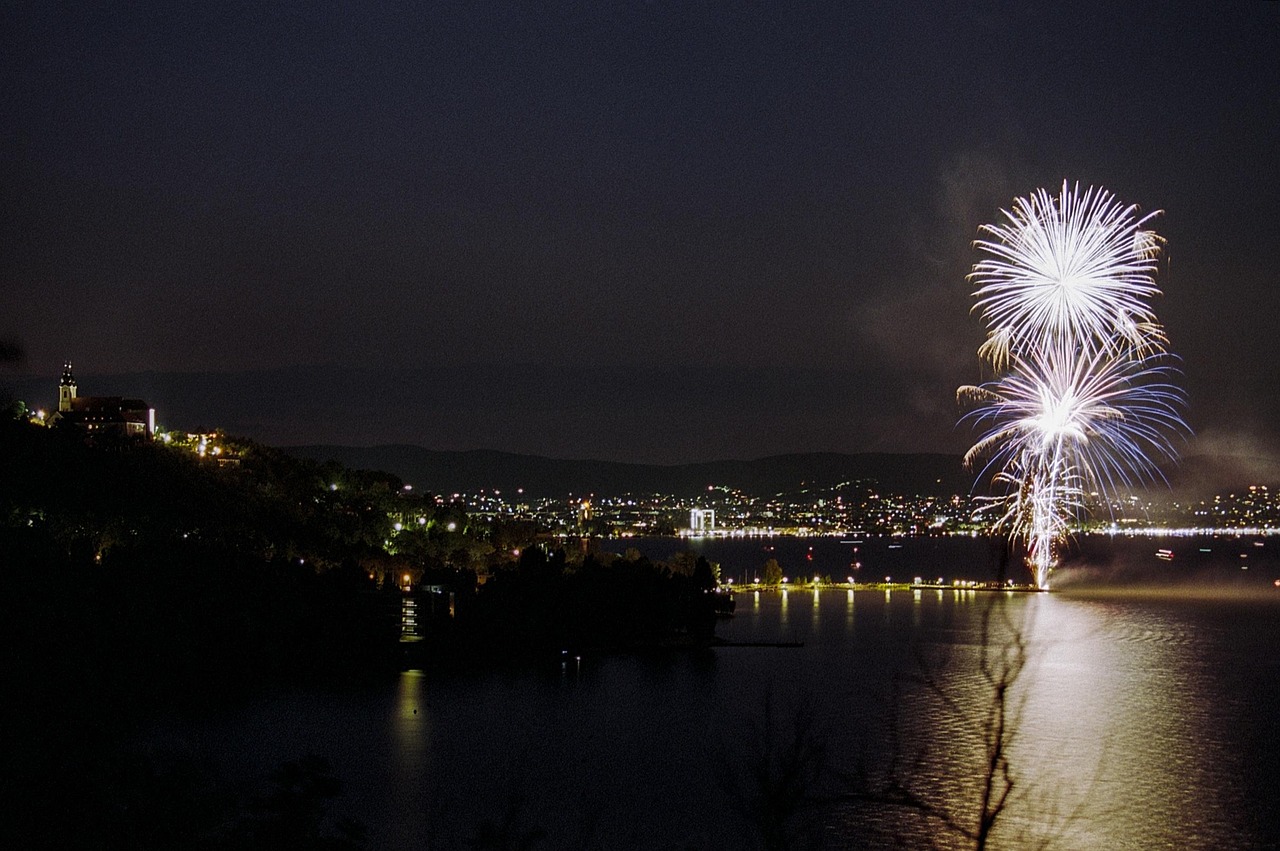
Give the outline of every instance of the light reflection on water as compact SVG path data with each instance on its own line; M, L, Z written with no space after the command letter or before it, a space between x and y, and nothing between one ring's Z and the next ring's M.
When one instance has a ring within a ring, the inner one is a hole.
M1123 695L1132 686L1126 673L1107 658L1107 638L1089 611L1074 611L1070 602L1041 595L982 596L966 591L956 596L955 604L969 608L979 596L982 607L993 606L987 651L994 669L999 672L1000 650L1021 636L1026 646L1026 662L1014 683L1007 706L1010 725L1009 759L1016 792L994 835L996 847L1035 847L1051 840L1067 847L1153 847L1145 843L1160 836L1145 829L1131 836L1124 824L1129 815L1117 810L1116 782L1137 788L1124 774L1138 768L1128 755L1113 765L1110 759L1117 731L1145 726L1148 719L1131 717ZM964 631L929 655L922 667L942 695L963 707L964 713L948 712L941 699L925 690L905 696L901 721L915 747L934 754L917 769L912 782L965 821L975 823L986 748L993 738L985 732L986 710L995 705L993 685L980 675L984 646L980 618L960 624ZM1148 689L1141 688L1133 703L1163 707L1155 712L1178 711Z
M1274 795L1280 758L1273 721L1280 704L1276 625L1280 608L1273 602L1072 597L1065 594L980 594L973 591L892 592L826 589L809 594L756 592L718 632L730 641L804 641L803 648L731 647L699 654L594 658L563 672L554 659L546 672L494 673L449 679L409 670L383 693L280 701L221 731L227 747L279 746L281 731L306 730L305 747L332 755L356 812L369 825L371 848L422 848L429 832L462 844L483 819L501 820L510 798L519 798L521 821L550 831L548 848L572 845L592 829L602 848L734 848L748 841L718 786L726 766L740 762L759 737L766 694L782 719L808 702L837 769L883 768L892 752L890 730L901 732L902 750L919 759L912 781L961 816L971 815L982 758L981 721L991 693L979 673L985 610L994 603L991 636L1024 635L1029 660L1012 693L1016 735L1009 748L1016 792L991 847L1020 848L1050 839L1062 848L1263 848L1280 840ZM917 846L926 838L953 848L935 826L901 813L843 804L821 815L830 847ZM919 680L922 672L963 712L947 713Z
M398 679L394 718L391 723L395 741L395 753L400 774L407 779L422 776L426 769L429 736L426 694L428 680L421 670L410 670L401 673Z
M1223 712L1223 686L1215 666L1224 651L1233 656L1240 650L1220 645L1223 636L1195 605L1156 606L1138 603L1086 601L1051 595L1038 595L1029 613L1033 666L1028 670L1025 713L1029 733L1014 750L1036 788L1054 791L1051 799L1062 811L1076 814L1068 826L1074 847L1221 847L1225 844L1247 848L1249 832L1243 829L1259 813L1245 803L1261 778L1247 778L1240 760L1240 745L1223 731L1242 719ZM1270 605L1261 612L1243 608L1240 615L1274 617ZM1234 663L1252 664L1241 657Z
M919 772L925 789L944 796L959 813L972 815L982 760L980 722L991 693L977 673L982 641L982 614L993 601L999 613L992 635L1007 637L1015 627L1026 638L1028 661L1014 692L1017 730L1009 751L1017 787L991 847L1017 848L1052 841L1065 848L1276 847L1280 826L1272 790L1280 779L1272 719L1280 704L1276 598L1219 598L1190 591L1184 597L1116 596L1096 599L1057 594L987 594L974 591L859 592L823 591L820 606L846 608L837 633L826 620L815 622L799 658L720 654L717 673L721 681L738 681L764 665L775 682L815 697L839 750L872 763L885 761L884 730L900 728L912 756L925 756ZM833 845L943 842L927 822L897 817L877 823L864 811L844 811L832 826ZM917 654L937 665L931 673L943 691L967 710L963 717L949 717L902 681L921 672ZM739 637L781 628L780 601L766 594L763 607L728 626ZM855 607L880 617L854 620ZM887 709L894 693L901 699L895 712Z

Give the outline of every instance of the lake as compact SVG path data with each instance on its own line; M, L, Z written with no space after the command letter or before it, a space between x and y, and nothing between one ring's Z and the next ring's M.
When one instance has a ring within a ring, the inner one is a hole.
M738 594L736 615L720 623L719 636L734 642L799 641L802 647L726 647L697 652L549 659L540 667L445 676L406 670L394 682L358 693L283 695L213 719L164 725L155 733L210 753L231 776L258 777L281 762L311 752L326 756L347 790L335 809L366 822L372 849L465 848L485 821L546 832L545 848L751 848L750 814L762 811L747 769L773 741L775 755L798 743L800 753L824 759L805 790L821 800L802 822L813 847L965 847L960 840L918 812L854 799L849 793L895 772L923 804L970 824L976 816L983 757L982 721L996 703L980 665L1021 636L1026 662L1010 689L1008 758L1015 789L992 834L992 847L1019 848L1051 840L1063 848L1275 848L1280 841L1280 735L1280 591L1273 538L1087 541L1058 592L1048 594L957 591L853 591L831 588ZM834 578L858 560L865 575L983 578L998 560L984 542L958 539L843 544L832 538L700 541L701 551L744 579L770 556ZM679 541L626 541L656 558Z

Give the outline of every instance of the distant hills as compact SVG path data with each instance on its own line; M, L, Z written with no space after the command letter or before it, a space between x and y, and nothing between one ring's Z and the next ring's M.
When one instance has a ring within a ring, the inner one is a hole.
M940 454L862 454L810 453L773 456L750 461L728 460L670 466L583 460L566 460L485 450L463 451L437 451L409 445L362 447L315 445L284 447L291 454L317 460L334 460L353 468L389 471L416 487L438 493L523 490L528 497L548 497L591 494L660 493L692 496L712 486L727 486L755 494L773 494L814 486L832 486L848 480L874 480L888 492L948 495L968 492L973 476L963 469L960 456Z
M585 460L568 460L487 450L441 451L410 445L361 447L330 445L284 446L291 455L319 460L335 460L351 468L387 471L423 490L438 493L523 490L529 498L593 494L660 493L691 497L711 486L725 486L760 495L794 491L813 486L828 487L852 480L872 480L889 493L936 495L967 493L973 488L974 475L963 468L960 456L947 454L829 453L786 454L747 461L729 460L677 465L657 465ZM1206 496L1258 484L1280 487L1280 463L1273 459L1226 456L1192 456L1166 472L1172 491L1181 496Z
M1265 485L1272 489L1280 488L1280 459L1263 456L1223 455L1196 455L1182 459L1180 463L1165 473L1174 492L1183 497L1195 496L1202 497L1237 491L1252 485Z

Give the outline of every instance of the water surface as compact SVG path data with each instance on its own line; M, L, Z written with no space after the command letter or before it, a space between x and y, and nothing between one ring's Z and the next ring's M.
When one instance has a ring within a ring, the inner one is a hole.
M736 807L744 797L725 791L770 734L785 745L799 716L814 720L808 742L824 748L829 766L821 784L831 800L813 814L814 837L826 847L918 846L925 838L955 848L935 821L847 799L855 776L883 777L896 759L915 792L960 819L976 818L976 779L982 775L981 726L994 692L980 673L984 647L990 659L1020 635L1027 661L1012 690L1010 762L1016 792L996 828L994 847L1019 848L1052 839L1063 848L1268 848L1280 842L1276 789L1280 783L1280 744L1274 722L1280 707L1280 593L1255 565L1256 583L1033 594L825 589L738 595L737 615L721 624L719 635L733 641L797 640L801 648L731 647L692 653L551 659L539 668L444 677L409 670L384 687L343 695L283 696L220 719L169 729L215 754L226 770L249 778L308 751L326 755L348 790L337 808L366 822L374 848L463 847L485 820L504 820L548 833L546 847L671 848L747 848L754 835ZM979 547L969 555L977 565L987 554Z

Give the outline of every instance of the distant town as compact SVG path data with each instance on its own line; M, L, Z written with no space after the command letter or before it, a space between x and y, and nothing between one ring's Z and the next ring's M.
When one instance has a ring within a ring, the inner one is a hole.
M472 515L493 520L526 520L563 533L622 537L650 535L707 536L829 536L884 535L897 536L974 535L987 529L982 498L965 495L942 497L880 492L874 482L851 481L830 488L810 488L770 495L750 494L730 487L710 486L703 500L659 494L590 495L560 499L524 500L519 493L484 492L441 495L439 501L459 504ZM1242 492L1216 495L1209 499L1186 503L1135 496L1097 507L1077 531L1084 533L1128 533L1137 534L1198 533L1280 534L1280 494L1260 484Z
M405 485L405 509L392 518L396 534L417 522L413 507L428 499L439 507L448 506L482 522L514 522L528 524L553 535L600 537L666 536L697 537L734 536L925 536L981 534L989 525L984 497L967 494L941 495L891 492L873 479L853 479L830 485L803 484L778 493L755 493L730 485L710 484L699 497L660 493L570 493L554 497L526 497L522 488L439 493L428 483ZM1125 496L1102 505L1095 499L1077 534L1193 534L1214 533L1270 535L1280 533L1280 491L1259 484L1198 499L1178 499L1156 490ZM142 400L79 395L71 363L66 364L58 386L59 408L53 413L22 407L22 415L35 424L52 426L64 421L83 430L90 439L151 439L223 466L236 465L245 442L220 431L192 432L157 429L155 411Z

